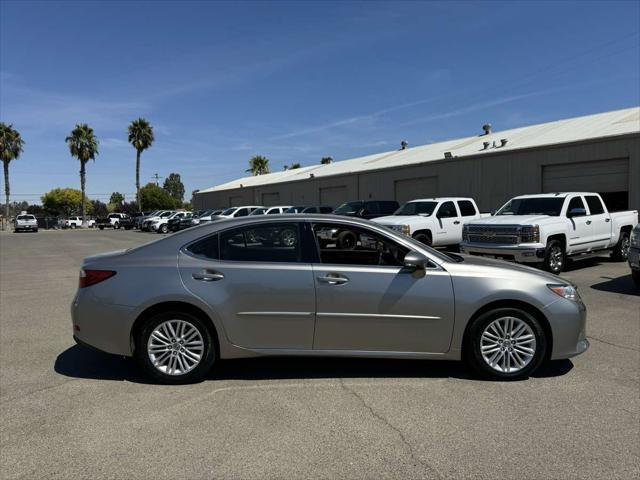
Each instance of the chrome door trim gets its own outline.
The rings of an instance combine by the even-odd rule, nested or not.
[[[330,312],[318,312],[315,316],[322,317],[331,317],[354,318],[387,318],[408,319],[431,320],[440,320],[442,317],[433,316],[411,315],[384,314],[362,313],[352,313]]]
[[[243,312],[237,312],[236,315],[249,316],[309,316],[313,315],[313,312],[301,312],[273,311],[245,311]]]

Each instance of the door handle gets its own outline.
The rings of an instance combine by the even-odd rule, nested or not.
[[[461,224],[459,223],[461,222],[457,220],[453,222],[455,225]]]
[[[589,225],[593,222],[591,220],[587,220],[586,223],[588,225]]]
[[[208,282],[221,280],[225,277],[222,273],[218,272],[212,272],[204,271],[202,272],[197,272],[192,274],[192,278],[196,280]]]
[[[321,276],[317,277],[317,280],[322,283],[326,283],[330,285],[341,285],[346,283],[350,280],[348,278],[335,274],[329,274],[325,276]]]
[[[605,222],[609,222],[612,220],[610,218],[606,218],[605,221]]]

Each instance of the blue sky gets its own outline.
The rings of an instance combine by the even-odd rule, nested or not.
[[[143,155],[141,181],[146,183],[156,171],[163,177],[174,171],[181,174],[188,193],[243,176],[250,156],[257,154],[268,156],[273,172],[295,162],[310,166],[328,154],[338,160],[397,148],[403,138],[416,145],[480,133],[482,123],[491,122],[495,130],[640,105],[640,2],[317,2],[103,2],[1,1],[0,6],[0,119],[17,127],[26,141],[24,155],[10,165],[13,199],[36,201],[42,193],[60,185],[79,188],[78,162],[70,157],[64,139],[76,122],[89,122],[101,141],[99,158],[88,166],[87,193],[104,201],[116,189],[132,200],[135,189],[135,155],[125,136],[129,121],[143,115],[155,126],[156,143]]]

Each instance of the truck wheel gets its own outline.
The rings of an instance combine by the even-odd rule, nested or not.
[[[115,222],[114,225],[114,229],[119,229],[120,227],[119,222]]]
[[[428,233],[419,232],[419,233],[414,234],[413,238],[418,241],[428,246],[432,246],[432,238],[430,234]]]
[[[343,231],[338,235],[337,239],[337,243],[339,248],[349,250],[354,249],[357,245],[357,240],[356,236],[353,232],[349,231]]]
[[[484,313],[472,322],[465,338],[465,344],[463,353],[465,362],[481,376],[499,380],[516,380],[525,378],[535,372],[544,361],[547,350],[547,338],[539,321],[527,312],[516,308],[500,308]]]
[[[557,240],[551,240],[546,246],[543,264],[543,269],[556,275],[562,272],[565,264],[565,253],[561,242]]]
[[[620,233],[619,240],[615,247],[610,257],[615,261],[627,261],[630,247],[630,241],[629,232],[624,231]]]
[[[103,227],[102,225],[98,227],[100,229],[98,230],[102,230],[100,231],[104,230],[104,225]]]
[[[168,225],[166,224],[160,225],[159,232],[164,234],[168,233]]]
[[[75,224],[71,224],[70,227],[72,229],[76,229],[76,225]]]

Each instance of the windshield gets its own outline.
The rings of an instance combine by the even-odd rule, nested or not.
[[[229,208],[223,211],[220,215],[225,216],[231,215],[235,212],[237,208],[235,207],[231,207],[233,208]]]
[[[260,215],[264,214],[267,210],[266,208],[258,208],[249,214],[252,215]]]
[[[393,215],[404,216],[415,215],[430,216],[433,212],[438,204],[438,202],[428,201],[426,202],[410,202],[405,204],[396,211]]]
[[[346,202],[339,206],[333,213],[340,214],[355,213],[359,211],[363,206],[363,202]]]
[[[515,198],[506,203],[495,215],[540,215],[559,216],[561,212],[564,201],[564,197],[533,197],[529,198]]]
[[[160,215],[161,218],[165,218],[170,216],[174,214],[175,213],[168,211],[170,212],[165,212]]]

